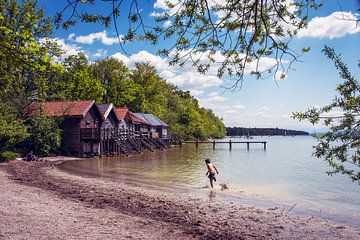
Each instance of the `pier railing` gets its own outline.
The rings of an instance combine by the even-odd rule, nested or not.
[[[263,145],[263,149],[266,150],[267,144],[267,142],[265,141],[230,141],[232,140],[226,141],[217,141],[213,140],[215,141],[180,141],[179,143],[181,148],[182,143],[189,143],[196,144],[196,146],[197,148],[199,144],[211,144],[213,145],[213,149],[215,149],[216,144],[229,144],[229,148],[231,151],[233,143],[234,144],[246,144],[249,151],[250,147],[250,144],[261,144]]]

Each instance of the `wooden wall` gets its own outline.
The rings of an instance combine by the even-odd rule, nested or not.
[[[100,140],[98,136],[100,136],[95,134],[93,138],[82,138],[81,133],[81,129],[93,129],[93,131],[99,132],[99,128],[101,124],[101,117],[94,104],[84,117],[69,117],[65,118],[62,124],[63,134],[63,146],[65,153],[73,155],[78,155],[82,156],[86,153],[91,153],[89,152],[97,153],[99,150],[99,144]]]

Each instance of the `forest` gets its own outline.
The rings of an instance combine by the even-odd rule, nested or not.
[[[305,135],[309,135],[309,133],[304,131],[293,130],[274,128],[254,128],[234,127],[228,127],[226,128],[227,132],[227,136],[290,136]]]
[[[93,62],[89,61],[84,54],[73,55],[61,60],[62,51],[56,43],[51,40],[53,25],[51,21],[34,1],[2,1],[0,8],[0,160],[9,159],[18,154],[35,148],[40,155],[46,155],[60,152],[61,140],[61,130],[58,126],[62,119],[51,119],[44,116],[27,117],[27,107],[35,101],[76,100],[94,100],[98,103],[112,103],[118,107],[126,107],[135,112],[152,113],[170,125],[170,132],[174,138],[185,139],[205,139],[209,137],[223,137],[226,131],[224,124],[211,110],[200,107],[198,101],[190,95],[189,91],[184,91],[168,83],[159,76],[155,68],[146,62],[140,62],[136,64],[134,69],[130,69],[123,63],[111,57]]]

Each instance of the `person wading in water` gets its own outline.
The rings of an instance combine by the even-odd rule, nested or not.
[[[211,163],[210,164],[210,159],[206,158],[208,159],[205,159],[205,161],[207,168],[206,177],[207,175],[210,181],[211,188],[213,188],[213,181],[216,181],[215,174],[219,174],[219,173],[216,167]]]

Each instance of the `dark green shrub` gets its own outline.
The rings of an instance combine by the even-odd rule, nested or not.
[[[0,162],[6,162],[12,160],[14,160],[18,155],[17,153],[10,151],[4,151],[0,153]]]
[[[33,151],[35,155],[40,156],[46,156],[52,153],[58,153],[60,148],[61,142],[61,130],[59,127],[58,120],[54,118],[43,116],[35,116],[27,119],[28,131],[30,136],[25,142],[25,149],[28,151]]]

